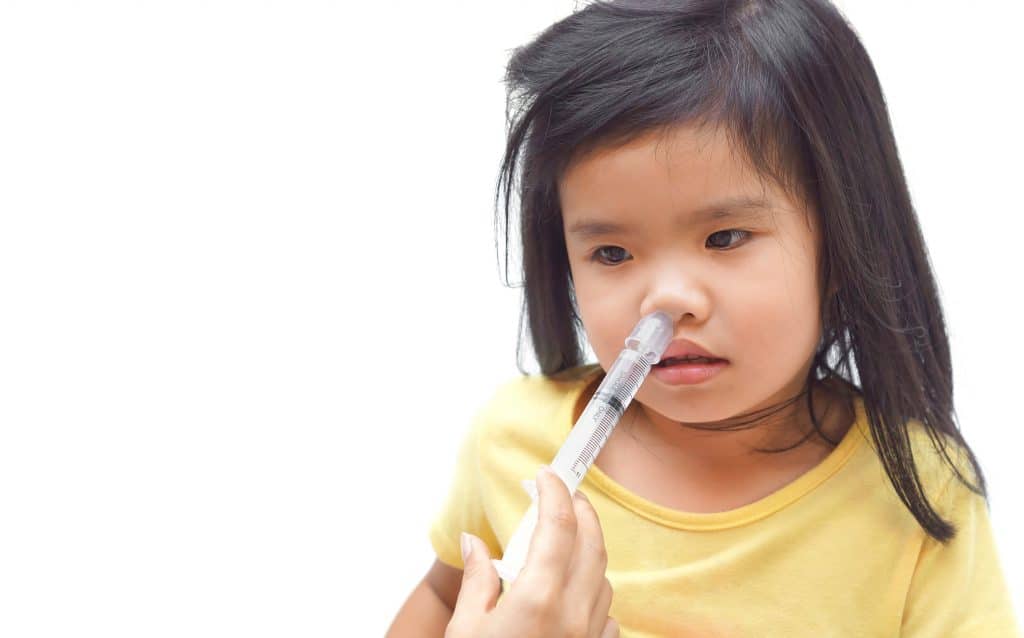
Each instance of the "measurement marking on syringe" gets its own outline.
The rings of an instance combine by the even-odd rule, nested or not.
[[[617,421],[620,415],[607,410],[601,417],[594,433],[574,461],[571,468],[573,472],[580,476],[587,470],[597,455],[609,435],[612,428]],[[581,472],[577,469],[581,464],[583,467]]]
[[[594,432],[575,459],[570,469],[577,477],[581,477],[593,462],[610,434],[611,430],[624,413],[625,406],[618,396],[626,396],[628,401],[633,397],[646,375],[646,370],[641,369],[633,371],[625,378],[623,383],[609,391],[597,392],[592,399],[604,402],[606,409],[598,413],[598,422]]]

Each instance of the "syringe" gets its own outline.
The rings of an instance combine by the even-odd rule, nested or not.
[[[575,491],[648,374],[653,364],[657,363],[672,339],[673,321],[667,313],[656,311],[642,318],[625,342],[625,346],[600,384],[550,465],[551,469],[562,479],[571,495]],[[535,486],[531,481],[524,481],[524,487],[530,495],[532,503],[510,539],[501,559],[491,560],[502,579],[510,583],[517,577],[525,562],[527,552],[538,518],[538,504]]]

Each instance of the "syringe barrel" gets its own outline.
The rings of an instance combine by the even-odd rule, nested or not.
[[[657,363],[672,338],[673,321],[668,314],[658,311],[644,317],[625,341],[625,346],[600,384],[550,465],[551,470],[565,483],[570,494],[574,493],[619,420],[643,383],[653,364]],[[502,559],[493,561],[500,577],[509,582],[516,578],[525,560],[529,543],[536,525],[538,512],[537,502],[533,502],[506,546]]]
[[[621,352],[582,413],[551,464],[551,468],[563,481],[571,494],[575,491],[607,440],[649,372],[651,365],[639,352],[627,348]]]
[[[551,464],[551,469],[563,479],[571,494],[576,489],[645,379],[653,364],[657,363],[672,338],[673,322],[668,314],[658,311],[641,318],[625,342],[625,347],[615,360],[582,413]]]

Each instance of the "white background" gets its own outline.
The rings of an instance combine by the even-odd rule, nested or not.
[[[455,452],[471,417],[498,384],[514,376],[520,290],[501,286],[494,246],[492,196],[503,143],[504,95],[501,78],[509,50],[572,10],[574,2],[175,2],[6,2],[0,5],[0,634],[7,636],[380,636],[433,557],[426,529],[449,484]],[[1022,481],[1019,388],[1022,235],[1020,103],[1015,92],[1024,52],[1018,30],[1023,13],[1016,2],[943,3],[843,2],[877,66],[944,300],[953,349],[958,416],[991,481],[991,515],[1018,613],[1024,608],[1024,520],[1017,509]]]

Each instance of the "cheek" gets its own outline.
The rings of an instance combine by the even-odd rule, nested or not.
[[[792,247],[788,250],[780,251],[771,262],[766,262],[757,281],[744,286],[744,301],[735,307],[741,311],[733,313],[749,349],[748,354],[757,354],[751,359],[766,370],[803,365],[813,353],[820,335],[817,286],[813,258],[806,253],[794,251]]]
[[[631,315],[627,312],[632,306],[623,296],[621,287],[618,291],[602,286],[599,290],[585,280],[576,282],[576,296],[584,329],[588,340],[600,364],[607,369],[624,347],[624,340],[633,326],[625,326],[630,320]]]

